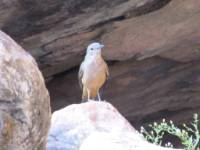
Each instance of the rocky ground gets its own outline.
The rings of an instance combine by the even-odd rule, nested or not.
[[[191,120],[193,112],[200,112],[200,103],[199,99],[200,93],[200,60],[200,32],[199,28],[200,24],[200,1],[194,0],[117,0],[113,1],[107,0],[67,0],[59,0],[55,1],[49,0],[4,0],[0,2],[0,28],[7,33],[35,57],[45,77],[51,97],[52,106],[54,110],[73,103],[79,103],[81,93],[78,86],[77,75],[78,67],[84,56],[86,46],[93,41],[101,41],[105,46],[103,53],[104,58],[108,61],[111,74],[103,93],[103,98],[112,103],[133,125],[139,125],[158,120],[164,117],[170,119],[181,122]]]

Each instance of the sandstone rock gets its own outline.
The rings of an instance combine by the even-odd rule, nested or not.
[[[105,102],[101,102],[89,101],[90,102],[79,104],[74,104],[57,111],[53,113],[52,118],[52,124],[49,135],[48,140],[47,146],[47,150],[78,150],[76,149],[85,150],[145,150],[161,150],[168,149],[151,144],[144,140],[142,136],[130,125],[126,119],[122,117],[120,113],[110,104]]]
[[[42,76],[34,59],[18,45],[7,35],[0,31],[0,150],[44,150],[45,148],[47,134],[50,123],[50,115],[51,115],[49,99],[49,95],[44,83],[44,80]]]
[[[178,61],[185,62],[200,59],[199,47],[200,35],[199,27],[200,23],[200,1],[192,0],[186,1],[178,0],[174,1],[166,0],[133,0],[135,1],[121,0],[110,1],[108,0],[81,0],[71,1],[60,0],[53,2],[50,0],[24,0],[19,2],[18,0],[5,0],[0,2],[0,28],[11,35],[30,52],[35,56],[45,76],[50,77],[56,74],[70,69],[80,64],[83,57],[84,51],[89,42],[98,40],[104,43],[106,47],[104,54],[107,60],[126,60],[135,57],[139,60],[157,55]]]

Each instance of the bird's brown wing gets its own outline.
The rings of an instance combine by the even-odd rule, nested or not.
[[[82,91],[83,88],[82,79],[84,71],[83,70],[83,62],[80,66],[78,74],[78,75],[79,84]]]
[[[105,61],[105,65],[106,75],[106,79],[108,79],[109,73],[109,69],[107,64],[106,63]]]
[[[104,85],[100,88],[99,93],[102,97],[103,90],[107,87],[107,82],[109,75],[109,70],[108,66],[104,60],[104,65],[105,69],[106,79]]]

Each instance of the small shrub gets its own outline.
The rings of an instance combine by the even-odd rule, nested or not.
[[[160,145],[164,144],[162,142],[164,134],[167,133],[169,134],[177,137],[185,147],[186,150],[200,150],[199,145],[198,145],[200,141],[200,134],[198,128],[198,122],[199,122],[197,113],[193,115],[193,120],[188,127],[186,124],[183,124],[181,128],[181,129],[178,127],[174,125],[173,121],[171,121],[168,123],[164,118],[161,123],[158,123],[154,122],[154,123],[149,125],[150,129],[149,133],[148,131],[146,131],[142,126],[141,128],[141,132],[143,135],[147,140],[148,141],[155,144]],[[167,147],[173,147],[173,145],[169,142],[168,142],[164,145]]]

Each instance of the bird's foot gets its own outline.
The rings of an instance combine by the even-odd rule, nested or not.
[[[95,101],[100,102],[108,102],[105,100],[100,99],[99,101],[99,99]]]
[[[89,99],[86,101],[90,102],[91,101],[95,101],[95,99]]]
[[[87,100],[82,100],[81,103],[85,103],[89,101]]]

